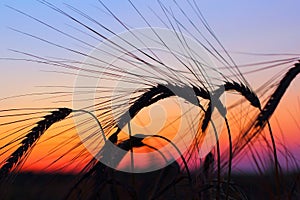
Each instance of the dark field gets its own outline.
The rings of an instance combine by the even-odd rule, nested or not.
[[[8,182],[2,185],[1,192],[1,199],[63,199],[72,186],[77,180],[75,175],[59,174],[45,174],[23,173],[16,176],[13,182]],[[232,179],[234,184],[246,195],[248,199],[274,199],[272,196],[275,190],[274,179],[273,175],[267,175],[261,176],[248,173],[250,174],[233,174]],[[152,189],[157,184],[152,184],[159,179],[158,172],[151,172],[153,173],[139,174],[135,174],[134,178],[136,187],[134,188],[138,188],[137,195],[137,199],[147,199],[151,194]],[[297,173],[293,173],[289,174],[285,174],[282,178],[281,186],[282,190],[280,199],[298,199],[299,195],[296,191],[298,186],[295,185],[295,190],[293,194],[289,196],[288,194],[292,189],[293,185],[293,181],[297,175]],[[188,185],[188,181],[183,180],[177,184],[176,189],[170,189],[165,191],[158,199],[173,199],[172,196],[175,191],[180,198],[189,199]],[[119,174],[115,174],[123,183],[132,181],[132,176],[124,173]],[[100,199],[111,199],[111,192],[107,187],[98,197]],[[167,178],[160,181],[160,187],[162,187],[172,180],[170,173]],[[122,195],[117,196],[120,199],[129,199]],[[122,189],[117,188],[118,194],[122,194]],[[82,194],[78,194],[78,197],[85,199]]]

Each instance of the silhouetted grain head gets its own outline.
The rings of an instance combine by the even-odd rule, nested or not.
[[[256,94],[248,87],[241,83],[236,83],[238,82],[232,81],[233,82],[226,81],[224,85],[225,91],[228,91],[233,90],[239,93],[247,99],[251,104],[253,106],[260,109],[261,107],[260,101],[259,100]]]
[[[278,86],[269,99],[259,115],[256,119],[255,127],[263,127],[272,115],[277,107],[284,94],[291,83],[294,79],[300,72],[300,63],[296,63],[294,67],[290,69],[289,70],[281,80]]]
[[[136,100],[134,102],[125,113],[122,114],[116,126],[117,130],[109,137],[110,142],[116,143],[118,139],[117,135],[118,135],[124,126],[129,123],[129,121],[137,115],[142,109],[147,107],[161,100],[165,99],[169,97],[176,96],[182,98],[192,104],[201,107],[197,98],[198,97],[209,100],[210,96],[208,91],[200,87],[192,86],[192,87],[187,85],[181,86],[168,83],[170,84],[159,84],[149,89],[144,93]],[[210,119],[209,117],[207,124]]]
[[[67,108],[59,108],[58,111],[54,111],[50,114],[43,117],[44,119],[36,123],[38,125],[31,129],[31,130],[20,143],[20,145],[6,160],[0,170],[0,179],[3,179],[13,168],[17,164],[30,149],[45,132],[49,127],[55,123],[64,119],[72,112],[72,110]]]

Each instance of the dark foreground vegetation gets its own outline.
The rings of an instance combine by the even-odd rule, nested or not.
[[[1,199],[64,199],[68,193],[77,181],[77,176],[68,174],[49,174],[27,173],[20,173],[15,178],[13,182],[7,182],[1,186]],[[169,171],[165,171],[164,173],[168,173],[167,178],[161,179],[161,171],[152,172],[148,173],[131,175],[126,173],[117,172],[115,175],[118,181],[115,188],[118,192],[117,199],[127,199],[132,197],[121,184],[127,184],[129,190],[134,189],[130,192],[136,193],[136,199],[144,199],[155,198],[153,193],[161,193],[157,199],[173,199],[176,192],[176,199],[189,199],[190,195],[190,187],[187,179],[178,179],[178,182],[170,186],[170,184],[178,174],[169,167]],[[270,172],[270,175],[258,175],[253,173],[243,174],[234,173],[232,176],[232,180],[234,187],[239,193],[243,193],[248,199],[271,199],[275,191],[275,182],[274,177]],[[282,178],[281,187],[282,185],[281,198],[279,199],[298,199],[299,194],[296,192],[300,190],[299,186],[294,184],[295,178],[298,173],[294,172],[292,173],[286,173]],[[114,198],[112,195],[113,190],[112,186],[112,182],[107,182],[107,184],[103,189],[99,189],[100,192],[96,198],[101,199],[110,199]],[[88,192],[92,187],[86,185],[81,188],[81,192],[77,192],[76,196],[70,197],[73,199],[88,199],[92,198]],[[237,194],[237,198],[238,200],[241,194]],[[134,182],[135,186],[131,187]],[[201,188],[204,189],[210,190],[206,188]]]

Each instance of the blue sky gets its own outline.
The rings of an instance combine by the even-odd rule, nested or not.
[[[278,51],[280,50],[284,51],[289,50],[297,51],[297,47],[300,41],[296,39],[300,32],[299,23],[299,14],[298,10],[300,3],[299,1],[273,1],[269,0],[265,1],[260,1],[256,0],[250,2],[229,0],[231,1],[200,1],[198,4],[208,21],[222,41],[227,45],[239,48],[253,48]],[[15,43],[22,46],[22,41],[18,40],[17,35],[6,27],[13,27],[30,32],[43,32],[42,27],[31,20],[6,7],[8,5],[25,12],[40,19],[46,19],[48,23],[62,26],[64,19],[61,15],[57,14],[42,4],[34,0],[23,1],[19,0],[12,1],[6,0],[2,0],[0,6],[0,15],[1,19],[0,24],[1,36],[1,52],[7,48],[16,47]],[[57,1],[49,1],[63,9],[67,9],[63,2],[70,4],[81,10],[86,11],[93,16],[101,16],[101,23],[109,22],[111,26],[114,21],[110,21],[109,17],[100,13],[101,6],[97,0],[80,1],[78,0],[72,1],[61,0]],[[129,22],[137,27],[143,27],[145,24],[138,17],[127,1],[103,1],[107,6],[117,13],[120,18]],[[158,14],[162,14],[154,0],[152,5],[148,4],[143,4],[137,1],[137,6],[146,13],[149,6],[153,7]],[[186,3],[180,3],[186,11],[190,11]],[[123,31],[120,27],[119,31]]]
[[[300,43],[299,37],[300,33],[299,19],[300,17],[299,11],[300,1],[286,1],[272,0],[261,1],[257,0],[253,1],[206,1],[198,1],[199,7],[220,40],[229,51],[237,51],[263,53],[300,53],[299,49]],[[11,57],[15,58],[20,56],[7,50],[12,49],[28,52],[36,53],[39,55],[58,55],[62,56],[63,51],[59,51],[37,40],[23,35],[9,29],[11,27],[58,43],[64,45],[74,45],[73,48],[79,48],[72,40],[64,38],[50,30],[46,27],[27,17],[7,7],[7,5],[20,10],[36,18],[44,21],[60,30],[71,30],[68,25],[72,24],[69,20],[38,2],[34,0],[23,1],[19,0],[12,1],[8,0],[3,0],[0,4],[0,57]],[[20,84],[25,88],[23,82],[27,88],[28,92],[32,86],[39,85],[38,75],[41,69],[38,65],[20,62],[0,60],[1,66],[1,76],[0,80],[2,85],[10,81],[10,87],[6,87],[1,93],[3,97],[11,94],[15,94],[14,90],[20,89]],[[63,3],[70,4],[79,9],[87,13],[102,23],[108,26],[117,33],[125,31],[125,29],[109,16],[102,12],[103,8],[97,0],[80,1],[78,0],[60,0],[58,1],[50,1],[59,7],[72,13]],[[117,14],[119,18],[128,23],[133,27],[145,27],[146,25],[137,14],[127,1],[103,1],[107,6]],[[140,9],[148,20],[155,26],[162,26],[158,19],[153,16],[148,7],[152,7],[158,15],[164,16],[156,1],[151,1],[153,5],[149,1],[144,4],[142,1],[134,1],[136,6]],[[238,55],[232,54],[238,63],[247,62],[255,62],[249,58],[245,58]],[[183,1],[178,1],[182,8],[190,15],[191,8]],[[177,8],[172,4],[176,16],[179,12]],[[167,6],[171,5],[170,1],[163,1]],[[23,74],[28,74],[27,78]],[[32,76],[36,79],[34,82]]]

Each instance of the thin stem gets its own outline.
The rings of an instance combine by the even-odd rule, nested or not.
[[[132,182],[135,187],[135,183],[134,168],[134,161],[133,152],[132,137],[131,127],[131,123],[129,121],[128,125],[129,135],[129,143],[130,149],[131,165],[132,181]]]
[[[229,148],[229,153],[228,170],[227,186],[226,191],[226,200],[228,200],[229,196],[229,188],[231,177],[232,160],[233,156],[232,155],[232,141],[230,128],[227,117],[225,117],[225,121],[227,128],[228,132]]]

